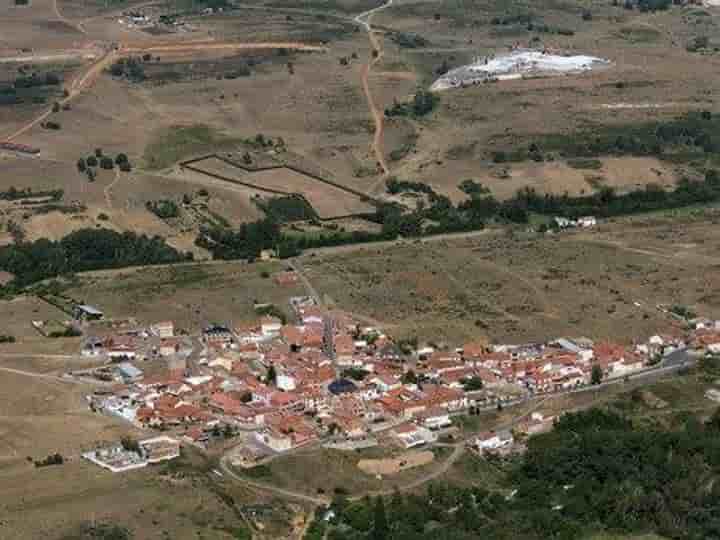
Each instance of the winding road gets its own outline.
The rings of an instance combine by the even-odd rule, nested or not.
[[[372,48],[372,55],[370,61],[363,66],[361,73],[361,80],[363,89],[375,126],[372,148],[374,154],[377,162],[381,169],[384,177],[389,174],[389,169],[384,157],[383,147],[384,125],[384,113],[378,109],[371,92],[369,80],[369,76],[372,69],[381,59],[383,55],[383,48],[381,43],[376,36],[371,24],[372,16],[376,13],[389,7],[393,4],[393,0],[389,0],[384,4],[362,13],[355,17],[353,21],[363,27],[367,32]]]

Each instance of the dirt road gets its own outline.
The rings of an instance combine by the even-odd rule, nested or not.
[[[144,45],[139,47],[123,46],[121,50],[123,54],[158,53],[171,53],[175,52],[180,53],[187,52],[247,50],[278,49],[284,49],[311,52],[324,52],[328,50],[326,46],[311,45],[299,42],[226,42],[191,41],[187,42],[170,44],[166,43]]]
[[[138,47],[121,47],[117,49],[109,49],[97,60],[89,65],[85,71],[78,74],[65,89],[68,94],[59,103],[65,105],[91,87],[104,70],[119,58],[133,54],[165,52],[170,53],[174,52],[181,53],[226,50],[289,49],[303,51],[326,51],[327,47],[303,44],[299,42],[260,42],[250,43],[228,42],[205,42],[188,42],[180,44],[161,44]],[[25,134],[33,128],[48,119],[53,112],[50,108],[8,136],[4,140],[10,142]]]
[[[372,48],[372,56],[369,62],[363,66],[361,73],[361,81],[364,93],[374,122],[375,128],[372,145],[371,146],[377,162],[381,169],[384,177],[389,174],[389,169],[384,157],[383,147],[384,125],[384,112],[379,110],[374,100],[370,89],[369,76],[373,68],[381,59],[383,55],[383,48],[381,43],[372,27],[371,22],[372,16],[379,11],[387,8],[392,5],[393,0],[388,0],[385,4],[360,14],[353,21],[362,26],[366,29]],[[375,186],[372,186],[368,193],[374,190]]]

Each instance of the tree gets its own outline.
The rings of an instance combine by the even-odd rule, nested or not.
[[[94,167],[98,165],[98,160],[96,156],[92,155],[86,159],[86,163],[88,167]]]
[[[600,366],[596,364],[597,365],[593,365],[591,372],[591,384],[595,385],[599,384],[602,380],[603,376],[602,368]]]
[[[114,168],[114,164],[113,159],[107,156],[103,156],[100,160],[100,166],[102,169],[111,170]]]
[[[123,153],[119,153],[116,157],[115,162],[117,165],[121,165],[123,163],[127,163],[129,160],[127,155]]]
[[[373,516],[373,527],[371,533],[371,540],[387,540],[389,529],[384,503],[382,496],[377,496],[375,502]]]
[[[277,377],[277,373],[274,364],[271,364],[268,369],[267,371],[266,378],[268,384],[273,385],[276,383]]]
[[[86,159],[80,158],[77,163],[78,172],[84,173],[87,167],[85,160]]]
[[[418,378],[417,380],[417,376],[413,370],[410,370],[403,374],[401,381],[404,384],[417,384]]]
[[[481,378],[477,376],[472,376],[472,377],[465,379],[462,384],[465,391],[468,392],[480,390],[483,388],[483,382]]]
[[[129,452],[134,452],[138,454],[140,453],[140,448],[139,444],[137,440],[129,436],[124,436],[121,440],[121,444],[124,449]]]

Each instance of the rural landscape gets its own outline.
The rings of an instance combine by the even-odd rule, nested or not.
[[[720,538],[720,191],[720,2],[708,0],[0,0],[0,538],[12,540],[468,540],[472,539],[685,540]]]

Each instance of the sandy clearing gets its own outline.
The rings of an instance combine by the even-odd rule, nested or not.
[[[364,473],[371,475],[393,475],[405,470],[412,468],[429,464],[434,460],[434,454],[430,451],[411,451],[400,455],[395,458],[377,459],[364,459],[359,461],[357,465]]]

